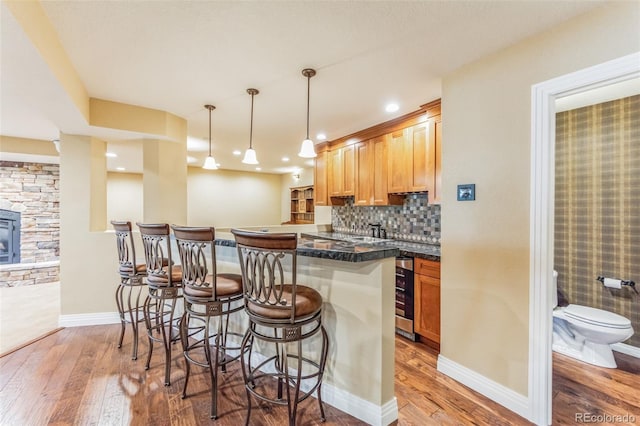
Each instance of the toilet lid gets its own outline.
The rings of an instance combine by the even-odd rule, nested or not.
[[[599,325],[612,328],[627,328],[631,326],[630,320],[620,315],[607,311],[595,308],[579,305],[569,305],[565,308],[564,312],[566,316],[577,320],[596,325]]]

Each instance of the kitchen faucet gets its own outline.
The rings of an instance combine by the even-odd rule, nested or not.
[[[386,229],[382,228],[382,224],[380,223],[376,223],[374,224],[370,223],[368,224],[371,228],[372,233],[372,237],[381,238],[386,238]]]

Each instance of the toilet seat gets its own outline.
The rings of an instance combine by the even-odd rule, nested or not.
[[[567,319],[574,320],[593,325],[610,328],[621,329],[626,329],[631,327],[631,323],[629,319],[617,314],[599,309],[580,305],[574,305],[570,304],[564,308],[564,314]]]

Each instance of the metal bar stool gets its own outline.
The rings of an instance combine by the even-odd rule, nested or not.
[[[146,362],[145,369],[149,369],[150,362],[153,351],[154,342],[163,342],[165,354],[165,375],[164,386],[170,386],[171,358],[171,345],[180,338],[179,327],[179,319],[174,318],[177,301],[182,298],[182,269],[180,265],[174,265],[172,258],[170,235],[170,228],[168,224],[145,224],[137,223],[142,239],[145,256],[147,276],[148,294],[144,306],[144,314],[149,342],[149,350]]]
[[[132,359],[136,361],[138,350],[138,324],[144,321],[143,304],[141,300],[144,286],[143,280],[146,275],[146,265],[136,263],[136,257],[131,222],[117,221],[110,222],[114,226],[117,242],[117,249],[119,266],[118,271],[120,278],[120,283],[117,288],[115,296],[121,323],[121,331],[118,344],[118,348],[122,347],[123,340],[127,323],[131,324],[133,335]]]
[[[321,394],[321,385],[328,352],[328,336],[322,324],[322,297],[315,289],[297,284],[296,272],[297,262],[297,238],[295,233],[280,233],[276,234],[258,233],[232,229],[237,245],[244,287],[244,306],[249,318],[249,327],[242,343],[242,368],[248,402],[246,425],[249,424],[251,412],[251,394],[261,400],[287,406],[290,425],[295,425],[298,403],[312,395],[316,390],[322,422],[325,418]],[[252,350],[256,340],[275,343],[275,355],[258,356],[257,365],[252,365]],[[321,333],[321,347],[314,360],[304,354],[302,342],[317,334]],[[301,390],[301,382],[312,383],[306,391]],[[295,353],[290,353],[288,346],[296,346]],[[272,384],[277,381],[277,387],[274,392]],[[283,400],[283,386],[287,397]]]
[[[229,314],[242,310],[242,278],[239,274],[217,273],[215,247],[215,228],[201,228],[172,226],[179,250],[182,267],[182,280],[185,310],[181,322],[181,338],[186,366],[186,374],[182,397],[185,398],[192,364],[208,368],[212,384],[210,417],[215,420],[218,416],[217,411],[217,394],[218,370],[226,373],[226,365],[240,357],[240,341],[243,335],[229,331]],[[234,345],[226,339],[230,335],[237,335],[238,343]],[[212,326],[211,322],[218,323]]]

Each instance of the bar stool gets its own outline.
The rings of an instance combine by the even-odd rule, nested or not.
[[[240,342],[242,335],[229,331],[229,314],[242,310],[242,276],[237,274],[217,273],[215,247],[215,228],[200,228],[172,226],[179,250],[183,273],[182,278],[185,311],[181,320],[181,338],[186,366],[186,374],[182,397],[185,398],[192,364],[208,368],[211,380],[211,406],[210,417],[215,420],[218,416],[217,411],[217,395],[218,369],[226,373],[226,365],[240,357],[240,344],[234,345],[226,340],[229,335],[236,335]],[[212,318],[218,325],[211,327]]]
[[[297,238],[295,233],[280,233],[276,234],[258,233],[231,229],[236,241],[244,286],[244,306],[249,318],[249,327],[242,343],[241,362],[248,402],[246,425],[249,424],[251,412],[251,394],[261,400],[287,406],[290,425],[295,425],[298,403],[312,395],[316,390],[322,422],[325,418],[321,394],[321,385],[328,352],[328,336],[322,324],[322,297],[315,289],[297,284]],[[275,355],[265,357],[253,367],[251,356],[256,339],[275,343]],[[303,354],[302,342],[317,334],[321,332],[321,348],[316,361]],[[300,389],[302,381],[312,384],[306,392]],[[295,353],[289,353],[288,348],[293,343],[297,344]],[[277,389],[276,393],[269,385],[277,378]],[[284,386],[286,391],[286,399],[282,400]],[[297,370],[291,374],[290,368]],[[245,360],[245,353],[250,354]],[[289,359],[293,361],[290,366]]]
[[[117,348],[121,348],[125,332],[126,324],[130,323],[133,333],[133,340],[132,359],[137,360],[138,344],[138,324],[144,321],[143,304],[141,301],[144,285],[143,279],[146,275],[146,264],[137,264],[131,222],[127,221],[111,221],[116,234],[120,281],[115,296],[121,323],[121,331]]]
[[[154,342],[163,342],[165,357],[165,375],[164,386],[170,386],[171,359],[171,345],[180,338],[179,327],[179,319],[174,318],[177,301],[182,298],[182,269],[180,265],[174,265],[172,258],[170,235],[170,228],[168,224],[145,224],[137,223],[142,239],[144,249],[146,265],[148,292],[144,305],[144,315],[149,343],[149,350],[146,362],[145,369],[149,369],[150,362],[153,350]]]

